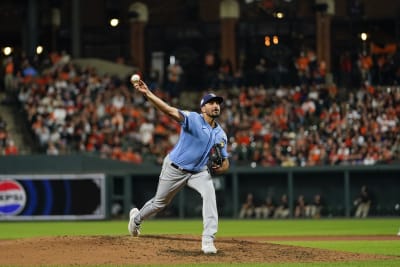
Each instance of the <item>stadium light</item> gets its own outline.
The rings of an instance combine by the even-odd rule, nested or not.
[[[6,46],[8,47],[4,47],[2,50],[4,55],[7,56],[8,56],[12,53],[13,49],[12,47]]]
[[[44,49],[42,45],[41,47],[40,45],[36,47],[36,54],[40,55],[41,54],[42,54]]]
[[[265,36],[264,38],[264,42],[265,46],[269,47],[270,45],[271,47],[271,41],[269,36]]]
[[[276,46],[279,42],[279,37],[276,35],[274,35],[273,38],[273,42]]]
[[[283,19],[285,15],[283,12],[277,11],[279,12],[275,12],[274,15],[274,17],[278,19]]]
[[[366,41],[368,37],[368,34],[364,32],[363,31],[360,35],[362,41]]]
[[[115,18],[111,18],[109,22],[111,27],[117,27],[119,24],[119,19]]]

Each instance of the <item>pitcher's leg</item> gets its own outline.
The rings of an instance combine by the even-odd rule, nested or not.
[[[163,163],[162,169],[159,180],[156,193],[154,197],[145,203],[145,205],[141,208],[139,213],[134,220],[136,224],[140,224],[144,220],[157,213],[167,206],[171,201],[176,194],[185,184],[190,175],[182,172],[172,167],[168,156],[166,156]]]
[[[203,240],[208,239],[214,239],[218,229],[218,214],[216,200],[216,196],[214,186],[211,177],[207,171],[202,172],[192,176],[188,181],[188,186],[189,186],[199,192],[202,198],[203,203],[202,207],[203,225]]]
[[[135,219],[135,223],[140,224],[144,220],[156,214],[163,209],[169,204],[176,194],[186,183],[186,179],[174,180],[165,180],[160,178],[156,193],[154,197],[145,203],[145,205],[141,208],[139,213]]]

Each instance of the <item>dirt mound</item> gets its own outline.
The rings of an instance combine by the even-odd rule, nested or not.
[[[201,242],[199,237],[178,235],[170,236],[144,236],[137,238],[126,236],[65,236],[32,238],[9,240],[0,240],[0,265],[38,266],[55,265],[130,265],[153,264],[157,265],[203,263],[265,263],[308,262],[355,261],[374,260],[390,258],[378,255],[360,254],[273,244],[269,243],[267,239],[259,238],[217,238],[216,243],[219,252],[215,255],[204,255],[200,249]]]

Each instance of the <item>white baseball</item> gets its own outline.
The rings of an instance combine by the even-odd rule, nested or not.
[[[131,81],[132,83],[136,83],[136,82],[140,81],[140,76],[137,74],[133,74],[131,77]]]

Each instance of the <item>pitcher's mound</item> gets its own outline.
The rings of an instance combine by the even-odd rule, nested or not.
[[[53,265],[76,265],[80,266],[89,265],[131,265],[152,264],[156,265],[206,263],[274,263],[297,262],[322,262],[357,261],[387,259],[392,258],[378,255],[350,253],[282,245],[268,243],[268,239],[258,238],[218,238],[215,243],[219,253],[212,255],[204,255],[201,251],[201,242],[200,237],[179,235],[169,236],[153,236],[145,235],[138,238],[127,236],[65,236],[32,238],[9,240],[0,240],[0,265],[36,266]]]

